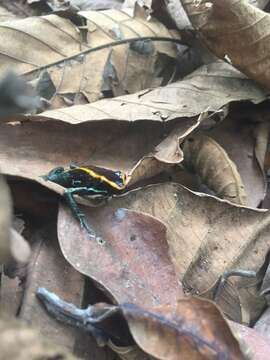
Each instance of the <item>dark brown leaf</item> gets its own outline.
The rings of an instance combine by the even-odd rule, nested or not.
[[[215,359],[224,358],[239,360],[244,358],[239,346],[228,325],[214,304],[205,300],[197,298],[188,298],[180,300],[177,304],[157,307],[148,310],[132,305],[122,305],[121,308],[125,317],[127,320],[131,331],[134,338],[141,348],[145,351],[159,359],[166,360],[178,360],[179,356],[184,360]]]

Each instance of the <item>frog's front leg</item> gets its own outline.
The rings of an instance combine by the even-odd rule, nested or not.
[[[101,190],[97,190],[93,188],[82,187],[78,187],[76,188],[70,188],[66,189],[64,195],[74,215],[80,223],[81,227],[85,229],[88,233],[90,237],[92,237],[96,238],[96,234],[94,230],[91,228],[86,220],[85,215],[80,209],[73,196],[74,195],[85,195],[102,194],[106,195],[108,193],[105,191]]]

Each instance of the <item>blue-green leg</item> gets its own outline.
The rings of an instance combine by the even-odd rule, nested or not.
[[[97,238],[96,237],[95,231],[91,228],[86,220],[85,215],[80,209],[73,196],[74,195],[85,195],[102,194],[106,195],[107,193],[108,192],[102,190],[98,190],[91,188],[83,187],[79,187],[81,188],[70,188],[65,190],[65,194],[64,195],[74,215],[80,223],[81,227],[85,229],[91,237]]]

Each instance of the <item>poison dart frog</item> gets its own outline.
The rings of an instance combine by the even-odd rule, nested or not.
[[[85,218],[85,215],[81,211],[73,196],[76,195],[86,195],[98,197],[107,197],[111,195],[119,193],[125,189],[127,181],[126,176],[123,172],[110,170],[93,166],[79,166],[72,164],[69,169],[65,169],[62,167],[57,167],[53,169],[46,175],[42,177],[45,181],[50,181],[65,187],[65,191],[64,195],[74,215],[79,220],[80,224],[88,233],[92,237],[96,237],[94,230],[90,227]]]

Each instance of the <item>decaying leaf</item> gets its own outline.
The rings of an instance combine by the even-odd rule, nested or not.
[[[60,209],[58,229],[58,235],[62,251],[67,260],[80,272],[89,276],[102,285],[117,302],[132,302],[142,305],[148,304],[150,305],[166,303],[175,303],[183,294],[175,274],[169,255],[169,250],[166,238],[166,227],[158,220],[148,215],[124,209],[119,209],[113,213],[110,211],[103,213],[102,224],[99,218],[91,217],[90,223],[96,230],[100,238],[105,239],[102,245],[97,241],[89,239],[88,234],[77,226],[77,222],[70,214],[66,214],[66,207]],[[76,244],[76,251],[73,250],[75,239],[80,239]],[[71,238],[66,234],[72,234]]]
[[[215,0],[207,1],[209,0],[195,1],[183,0],[182,2],[193,25],[198,31],[201,37],[212,52],[220,58],[225,59],[248,76],[269,89],[269,44],[268,40],[269,32],[270,15],[252,5],[247,1],[224,0],[224,1]]]
[[[121,208],[126,208],[152,215],[164,223],[167,228],[167,238],[170,256],[179,280],[183,282],[185,291],[194,293],[201,294],[214,287],[221,275],[226,271],[240,269],[258,272],[261,267],[269,247],[268,231],[269,227],[269,215],[267,211],[252,209],[234,205],[228,202],[210,196],[192,192],[177,184],[167,183],[134,190],[123,196],[113,199],[105,206],[92,209],[88,207],[82,207],[83,212],[87,215],[88,222],[93,225],[96,230],[103,234],[103,238],[106,242],[104,247],[89,241],[88,235],[80,229],[78,223],[67,208],[61,207],[58,221],[60,245],[65,256],[79,271],[86,273],[85,269],[76,267],[77,257],[73,249],[78,248],[79,254],[81,250],[78,244],[78,237],[89,248],[93,246],[96,250],[105,255],[110,248],[109,234],[105,233],[107,225],[103,220],[117,217]],[[231,318],[239,321],[243,319],[243,311],[249,315],[244,318],[255,319],[263,308],[265,302],[258,302],[258,290],[256,280],[239,277],[233,277],[230,284],[225,284],[219,304]],[[87,256],[81,255],[87,259],[87,265],[96,259],[93,249]],[[99,262],[99,270],[103,275],[108,266]],[[87,276],[94,277],[96,273],[96,269],[87,272]],[[232,283],[234,296],[230,296],[230,289]],[[257,288],[257,298],[252,294]],[[151,248],[154,254],[159,248]],[[259,309],[255,307],[255,303],[260,305]],[[140,301],[139,297],[132,302]],[[65,231],[68,224],[69,230]],[[131,248],[129,252],[135,252]],[[99,259],[104,257],[100,254]]]
[[[229,157],[223,148],[215,141],[211,138],[205,135],[195,135],[188,137],[184,144],[184,153],[185,165],[195,172],[195,174],[199,176],[203,184],[212,190],[217,196],[225,199],[237,204],[246,205],[246,194],[243,183],[236,166]]]

